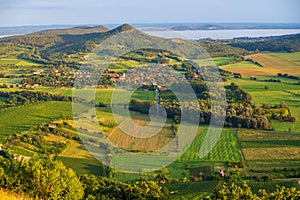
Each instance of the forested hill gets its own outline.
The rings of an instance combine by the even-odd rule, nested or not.
[[[252,51],[256,50],[257,49],[261,51],[273,51],[277,52],[280,51],[295,52],[300,51],[300,34],[292,34],[294,35],[273,36],[268,37],[248,38],[237,38],[232,41],[234,42],[229,43],[230,46],[247,49],[247,50]]]
[[[101,26],[88,27],[90,26],[80,26],[71,28],[61,29],[54,29],[46,30],[38,32],[29,35],[49,35],[47,36],[56,35],[76,35],[94,33],[101,32],[105,32],[109,30],[109,29],[104,26],[103,26],[99,25]]]
[[[110,50],[117,51],[122,44],[117,44],[127,41],[127,43],[131,45],[131,49],[139,48],[144,45],[158,44],[154,48],[172,50],[176,54],[183,55],[181,56],[189,55],[189,57],[197,58],[199,55],[203,55],[208,52],[212,57],[223,56],[241,55],[247,50],[230,46],[218,41],[212,42],[211,41],[207,42],[190,40],[176,39],[165,39],[148,35],[142,32],[128,24],[124,24],[114,29],[108,31],[104,26],[90,27],[77,27],[66,29],[60,29],[48,30],[20,36],[9,37],[0,39],[0,55],[6,55],[8,51],[15,53],[17,57],[38,62],[53,64],[58,61],[69,62],[66,58],[79,53],[90,53],[95,47],[95,46],[105,40],[122,32],[128,32],[129,34],[122,35],[122,41],[116,41],[110,46]],[[123,46],[126,46],[124,42]],[[19,54],[15,52],[20,52]]]

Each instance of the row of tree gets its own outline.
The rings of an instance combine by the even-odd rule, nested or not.
[[[154,200],[159,199],[166,199],[169,193],[168,190],[166,190],[153,181],[141,181],[133,183],[124,183],[110,178],[98,177],[91,175],[87,175],[80,177],[71,169],[64,166],[62,162],[56,161],[48,161],[36,160],[27,162],[25,161],[20,162],[4,158],[0,155],[0,187],[5,188],[14,192],[23,193],[29,196],[40,199],[58,199],[62,200],[67,199],[77,200],[84,199],[101,199],[105,200],[132,199],[137,199],[146,200],[150,199]]]

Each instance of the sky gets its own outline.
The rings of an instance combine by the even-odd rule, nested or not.
[[[0,26],[34,25],[71,24],[110,24],[133,23],[178,23],[191,22],[210,23],[214,22],[229,23],[240,23],[244,22],[257,23],[300,23],[300,0],[204,0],[110,0],[0,0]]]

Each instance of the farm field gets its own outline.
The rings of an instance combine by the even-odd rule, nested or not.
[[[70,144],[69,145],[60,155],[56,156],[55,160],[60,160],[67,166],[74,169],[78,174],[82,175],[87,174],[91,174],[103,176],[103,165],[95,158],[91,155],[91,154],[85,147],[82,143],[78,143],[77,141],[70,140]]]
[[[203,158],[199,158],[199,154],[200,148],[204,140],[204,138],[206,134],[207,129],[201,130],[200,128],[199,134],[195,139],[191,145],[183,155],[180,160],[186,162],[191,161],[214,161],[218,162],[235,161],[240,161],[242,158],[240,152],[240,147],[238,143],[236,135],[236,131],[232,129],[223,129],[223,131],[217,143],[210,153],[206,156]]]
[[[22,78],[0,78],[0,84],[11,84],[22,83],[20,82],[24,79]]]
[[[20,66],[24,67],[29,66],[36,66],[40,65],[38,63],[34,63],[34,62],[22,59],[14,58],[0,58],[0,66],[3,65],[9,65]]]
[[[194,62],[200,66],[204,66],[213,65],[211,64],[218,66],[225,65],[229,63],[234,61],[234,58],[232,57],[217,57],[215,58],[206,59],[198,60],[193,60]]]
[[[230,64],[219,66],[220,69],[228,71],[232,73],[239,73],[243,76],[262,76],[275,75],[273,74],[267,73],[261,66],[257,65],[252,62],[247,61],[243,61],[241,62]]]
[[[249,55],[245,57],[248,58],[249,58],[263,66],[265,72],[269,74],[270,75],[277,75],[277,73],[280,73],[298,76],[299,75],[300,75],[299,69],[300,65],[299,65],[295,63],[290,59],[290,60],[280,58],[279,56],[275,56],[271,54],[252,54],[254,55]]]
[[[38,125],[51,122],[56,119],[60,118],[63,113],[66,116],[72,116],[72,102],[41,102],[25,106],[9,108],[0,110],[0,137],[3,137],[17,133],[16,134],[20,133],[27,130],[31,127],[35,127]]]
[[[113,96],[111,95],[113,95],[118,98],[113,100],[115,104],[119,104],[130,103],[123,100],[127,97],[128,93],[129,92],[121,89],[117,89],[109,88],[107,89],[95,89],[95,96],[93,96],[94,92],[92,89],[86,89],[76,90],[74,95],[78,96],[83,97],[88,100],[92,100],[94,99],[96,103],[100,102],[106,105],[111,105],[111,100]],[[155,92],[153,91],[149,91],[135,90],[135,92],[133,93],[131,98],[137,99],[145,101],[153,101],[155,96]],[[61,94],[67,96],[71,96],[73,92],[71,91],[73,90],[66,90]]]
[[[251,62],[251,61],[242,61],[242,62],[234,63],[234,64],[221,65],[220,68],[228,71],[233,73],[240,73],[242,76],[277,76],[278,73],[286,74],[298,76],[300,75],[299,69],[300,65],[298,63],[297,58],[296,58],[298,54],[295,53],[296,55],[278,54],[253,54],[253,55],[247,55],[246,58],[248,58],[254,61],[254,62]],[[254,62],[256,62],[259,63],[260,65],[255,64]],[[284,56],[287,56],[284,58]]]
[[[282,170],[285,168],[290,169],[295,169],[299,168],[300,158],[300,133],[292,133],[264,131],[244,130],[240,130],[238,133],[238,137],[241,143],[243,153],[245,158],[246,164],[248,171],[252,174],[260,174],[262,170],[266,174],[269,169],[269,173],[276,173],[273,169]]]
[[[296,106],[290,106],[289,108],[292,115],[293,116],[296,118],[296,122],[292,123],[285,122],[281,122],[276,120],[271,120],[271,123],[274,130],[279,131],[290,132],[288,131],[300,133],[300,107]]]
[[[271,56],[277,57],[281,59],[286,60],[290,62],[296,63],[296,64],[300,65],[300,52],[290,52],[288,53],[269,53],[269,55],[273,55]]]
[[[300,130],[300,97],[298,93],[299,91],[300,85],[296,85],[291,79],[287,80],[280,77],[279,79],[287,82],[276,83],[278,82],[269,82],[263,81],[270,78],[263,76],[256,76],[257,80],[252,80],[247,77],[240,79],[232,78],[225,84],[231,84],[229,83],[234,82],[251,95],[252,99],[252,105],[260,104],[259,105],[265,104],[272,105],[279,105],[282,101],[288,106],[292,116],[296,117],[296,122],[291,123],[276,121],[278,120],[271,120],[271,123],[275,131],[284,131],[299,132]],[[265,89],[266,85],[268,88],[267,90]]]
[[[163,185],[167,187],[169,191],[175,191],[179,193],[177,194],[188,194],[200,192],[212,192],[217,186],[219,182],[219,180],[214,180],[216,181],[206,181],[198,182],[186,183],[182,183],[164,184],[166,185]]]

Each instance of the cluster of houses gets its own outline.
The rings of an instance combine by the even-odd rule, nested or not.
[[[23,156],[21,155],[15,154],[13,158],[15,160],[19,162],[24,161],[29,161],[32,157]],[[4,149],[4,145],[2,144],[0,144],[0,151],[3,151]]]
[[[6,85],[8,89],[9,88],[27,88],[30,89],[28,88],[34,89],[32,88],[37,88],[41,85],[37,84],[9,84],[11,85]]]
[[[119,83],[122,84],[127,85],[134,84],[143,85],[147,85],[151,84],[152,85],[156,85],[160,90],[164,90],[167,89],[161,85],[167,86],[182,79],[182,75],[173,73],[173,72],[169,70],[169,69],[162,66],[158,66],[152,67],[153,66],[148,66],[146,67],[139,67],[132,70],[127,73],[122,75],[119,79]]]

